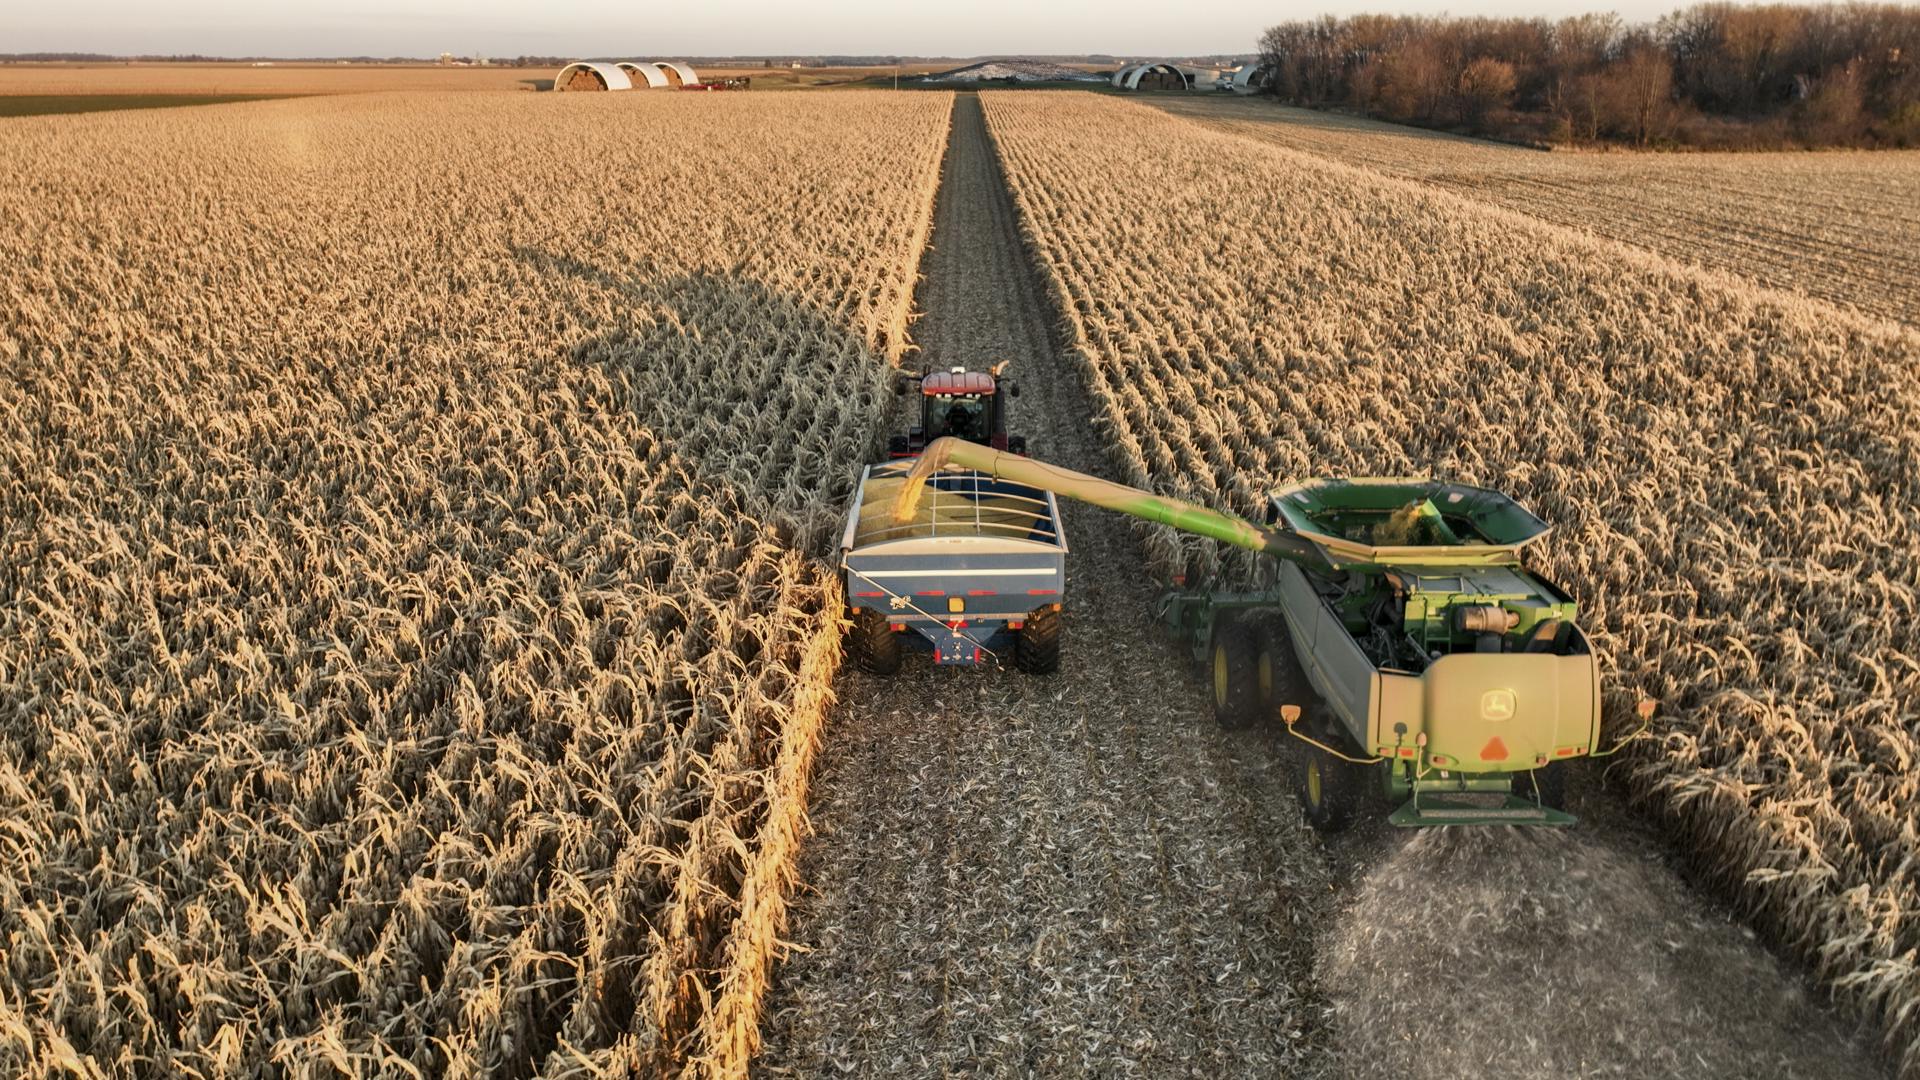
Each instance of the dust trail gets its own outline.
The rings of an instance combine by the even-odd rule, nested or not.
[[[1588,830],[1432,829],[1386,843],[1360,878],[1325,941],[1321,977],[1353,1052],[1346,1064],[1356,1078],[1457,1078],[1495,1069],[1505,1077],[1737,1077],[1820,1080],[1881,1075],[1858,1040],[1841,1030],[1774,958],[1756,946],[1750,931],[1704,908],[1658,860],[1627,849],[1623,839]]]

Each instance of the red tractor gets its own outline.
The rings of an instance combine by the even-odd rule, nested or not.
[[[1007,399],[1019,396],[1018,384],[1001,376],[1008,365],[1003,362],[986,371],[969,371],[962,367],[919,375],[901,374],[894,385],[897,394],[905,396],[916,384],[920,392],[921,407],[919,422],[909,428],[908,434],[889,437],[889,457],[895,459],[917,457],[932,438],[953,437],[1017,454],[1026,454],[1026,438],[1007,434]]]

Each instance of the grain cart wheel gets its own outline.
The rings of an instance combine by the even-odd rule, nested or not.
[[[1258,650],[1256,636],[1238,620],[1221,620],[1215,627],[1212,637],[1212,677],[1214,712],[1217,723],[1224,729],[1233,730],[1246,728],[1260,717],[1261,697],[1257,664]]]
[[[1029,674],[1046,675],[1058,671],[1063,626],[1059,612],[1049,607],[1036,610],[1028,615],[1014,642],[1014,661],[1018,669]]]
[[[854,612],[848,642],[853,658],[861,669],[877,675],[890,676],[899,672],[902,658],[902,644],[883,614],[875,610],[862,608]]]
[[[1369,767],[1351,762],[1317,746],[1303,744],[1304,752],[1298,785],[1298,795],[1308,821],[1316,830],[1325,833],[1341,832],[1352,824],[1364,799],[1369,781]],[[1314,737],[1321,742],[1334,745],[1324,723],[1310,725]]]
[[[1514,773],[1513,791],[1516,796],[1532,801],[1537,801],[1548,809],[1564,810],[1566,773],[1564,763],[1553,762],[1529,772]]]

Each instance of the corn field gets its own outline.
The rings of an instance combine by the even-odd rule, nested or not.
[[[0,122],[0,817],[0,1072],[9,1075],[738,1075],[756,1046],[760,999],[783,920],[813,749],[839,657],[839,587],[810,555],[877,439],[931,211],[950,97],[833,95],[374,96]]]
[[[1433,185],[1570,228],[1591,232],[1674,259],[1741,275],[1760,284],[1819,297],[1915,325],[1920,323],[1920,151],[1845,151],[1753,153],[1548,153],[1332,113],[1273,106],[1270,102],[1170,96],[1152,102],[1174,114],[1228,132]]]
[[[1134,483],[1254,516],[1266,485],[1305,476],[1433,474],[1507,490],[1558,527],[1537,568],[1575,593],[1605,664],[1609,742],[1626,734],[1637,697],[1661,702],[1655,735],[1617,766],[1772,939],[1808,960],[1828,988],[1878,1019],[1908,1075],[1920,1075],[1920,1006],[1919,771],[1920,632],[1917,628],[1920,337],[1904,327],[1743,283],[1365,170],[1207,130],[1143,105],[1084,95],[996,92],[983,99],[1031,243],[1044,267],[1116,463]],[[1252,573],[1155,526],[1143,538],[1163,575],[1193,564],[1232,577]]]

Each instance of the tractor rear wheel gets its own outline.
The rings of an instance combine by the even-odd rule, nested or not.
[[[1564,810],[1566,773],[1564,762],[1551,762],[1530,772],[1514,773],[1513,794],[1530,801],[1536,801],[1549,809]]]
[[[1026,673],[1040,675],[1054,674],[1059,666],[1063,626],[1059,611],[1044,607],[1028,615],[1014,642],[1014,658],[1016,667]]]
[[[1237,620],[1221,620],[1216,624],[1212,637],[1212,676],[1214,715],[1220,727],[1230,730],[1245,729],[1261,716],[1262,698],[1259,680],[1257,640],[1249,627]]]
[[[863,607],[853,612],[851,629],[848,636],[848,645],[854,659],[860,668],[875,675],[890,676],[899,672],[902,659],[902,644],[883,613]]]

